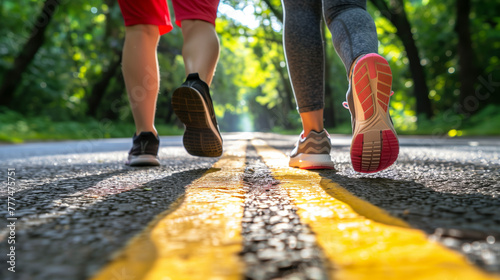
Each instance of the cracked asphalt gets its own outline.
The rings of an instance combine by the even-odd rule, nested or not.
[[[116,139],[38,143],[19,145],[0,145],[0,170],[2,185],[0,192],[0,279],[88,279],[113,257],[115,252],[124,246],[130,238],[137,234],[157,215],[167,209],[171,203],[184,194],[186,186],[203,175],[218,159],[192,157],[183,149],[181,137],[162,137],[160,155],[162,166],[151,168],[131,168],[123,164],[131,144],[131,139]],[[399,158],[393,167],[375,174],[361,174],[353,172],[349,157],[350,137],[332,135],[332,155],[337,171],[320,171],[321,176],[336,182],[355,195],[406,221],[413,227],[424,231],[433,239],[467,256],[470,261],[487,271],[500,274],[500,138],[476,138],[440,139],[424,137],[400,137],[401,149]],[[242,223],[243,230],[249,232],[242,257],[266,273],[247,272],[247,277],[254,279],[278,279],[277,269],[258,263],[259,259],[267,260],[271,250],[264,251],[270,243],[279,243],[286,247],[287,257],[279,256],[282,262],[269,262],[286,266],[286,259],[293,259],[294,248],[289,249],[292,238],[284,236],[263,242],[257,239],[262,228],[247,223],[273,224],[273,213],[260,218],[254,213],[262,201],[272,206],[276,205],[290,211],[288,220],[291,224],[296,219],[287,198],[277,189],[272,191],[278,198],[256,197],[249,188],[245,206],[250,217]],[[7,173],[9,168],[14,169],[15,227],[15,273],[9,272],[9,237]],[[292,150],[297,136],[256,133],[252,136],[263,139],[270,145],[285,152]],[[293,271],[297,279],[324,279],[319,271],[316,278],[304,273],[321,266],[319,256],[301,271]],[[247,134],[223,134],[224,141],[228,142],[250,136]],[[249,158],[247,168],[259,169],[258,159]],[[251,179],[251,174],[246,174],[246,180],[254,185],[271,178]],[[304,237],[311,235],[308,228],[298,228]],[[272,228],[263,235],[274,233]],[[274,230],[278,236],[284,231]],[[312,245],[311,252],[318,250]]]

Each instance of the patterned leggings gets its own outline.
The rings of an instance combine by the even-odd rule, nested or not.
[[[378,53],[378,42],[375,24],[373,20],[366,10],[366,0],[282,0],[284,8],[284,44],[288,68],[298,108],[299,113],[319,110],[324,108],[324,59],[323,40],[320,26],[323,12],[327,26],[332,34],[335,49],[342,60],[347,72],[351,65],[358,56],[369,53]]]

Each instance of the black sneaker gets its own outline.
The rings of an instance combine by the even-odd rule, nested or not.
[[[183,138],[183,144],[188,153],[195,156],[212,157],[218,157],[222,155],[222,138],[219,131],[211,98],[208,85],[204,81],[200,80],[198,73],[193,73],[188,75],[186,81],[178,88],[174,91],[172,99],[172,106],[175,113],[184,124],[186,128]]]
[[[134,135],[133,140],[133,145],[129,153],[128,159],[125,165],[136,166],[156,166],[160,165],[158,156],[159,142],[159,138],[151,132],[142,132],[138,135]]]

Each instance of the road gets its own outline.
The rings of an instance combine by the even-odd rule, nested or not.
[[[123,164],[131,144],[131,139],[112,139],[0,145],[0,168],[2,176],[0,215],[0,279],[263,279],[441,279],[500,279],[500,138],[462,138],[400,137],[401,154],[393,167],[375,174],[361,174],[353,172],[349,157],[350,136],[332,135],[332,155],[337,171],[304,171],[286,168],[286,155],[293,147],[297,137],[263,133],[231,133],[223,135],[225,151],[223,158],[201,158],[189,156],[183,148],[181,137],[161,137],[161,167],[131,168]],[[10,176],[11,188],[6,187]]]

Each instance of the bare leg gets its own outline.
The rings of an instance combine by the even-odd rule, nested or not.
[[[157,136],[157,132],[154,126],[154,121],[159,85],[159,71],[157,59],[156,50],[159,39],[159,34],[158,27],[154,25],[135,25],[126,27],[126,34],[123,52],[122,70],[136,128],[137,135],[143,132],[152,132]]]
[[[307,136],[311,131],[312,130],[319,132],[323,131],[324,127],[323,122],[323,109],[318,110],[300,113],[300,117],[301,117],[304,134],[303,133],[304,137],[308,137]]]
[[[216,65],[219,57],[219,42],[214,25],[208,22],[200,20],[182,20],[182,31],[184,42],[182,51],[183,57],[185,63],[186,75],[190,73],[199,73],[200,78],[210,86],[215,70]]]

